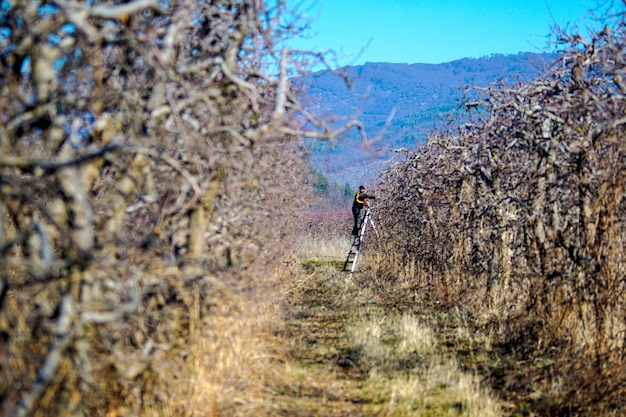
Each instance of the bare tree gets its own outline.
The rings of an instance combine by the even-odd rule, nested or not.
[[[133,415],[167,398],[180,362],[172,359],[169,375],[154,364],[160,352],[183,350],[191,328],[209,314],[217,293],[225,285],[237,291],[259,291],[259,277],[268,277],[287,251],[296,213],[295,190],[307,166],[298,147],[300,136],[332,138],[338,133],[306,113],[297,100],[288,78],[308,70],[308,63],[324,56],[282,48],[283,41],[300,30],[282,0],[269,8],[260,0],[167,2],[152,0],[117,2],[55,0],[3,2],[0,11],[0,324],[3,340],[0,352],[0,398],[6,415],[95,415],[121,401]],[[303,130],[301,121],[315,124],[319,129]]]
[[[592,380],[625,381],[624,374],[605,375],[609,363],[624,363],[624,351],[626,277],[624,251],[626,243],[626,203],[624,191],[626,167],[624,132],[626,101],[624,46],[626,30],[622,17],[589,37],[560,34],[560,41],[570,47],[562,53],[554,67],[542,78],[516,88],[488,88],[480,105],[488,111],[485,123],[463,127],[458,133],[433,136],[427,144],[385,173],[379,185],[377,212],[387,239],[378,243],[388,263],[382,267],[396,275],[410,273],[408,278],[446,304],[469,307],[476,316],[489,317],[505,341],[522,339],[534,346],[559,346],[573,362],[593,363]],[[575,393],[571,401],[581,398],[580,383],[590,377],[576,370],[567,384]],[[606,395],[617,399],[616,382],[605,389],[595,390],[589,404]]]

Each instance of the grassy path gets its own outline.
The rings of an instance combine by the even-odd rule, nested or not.
[[[292,362],[281,386],[274,387],[282,416],[493,416],[503,415],[501,405],[492,400],[489,394],[479,386],[477,378],[461,370],[456,358],[449,351],[459,349],[458,339],[462,339],[462,321],[449,315],[437,315],[416,293],[406,289],[396,294],[391,293],[372,279],[359,275],[351,281],[348,274],[340,272],[337,263],[317,264],[312,262],[304,266],[301,277],[294,282],[286,306],[286,321],[280,335],[286,341]],[[434,327],[439,329],[440,334],[433,332]]]

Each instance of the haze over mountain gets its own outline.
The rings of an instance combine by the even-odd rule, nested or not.
[[[463,122],[466,102],[476,98],[478,93],[468,87],[484,87],[498,81],[511,86],[534,79],[545,71],[555,58],[553,54],[528,53],[509,55],[498,54],[477,59],[467,58],[440,64],[418,64],[370,63],[360,66],[344,67],[334,72],[320,71],[295,81],[302,88],[303,94],[302,100],[313,113],[328,118],[331,114],[333,125],[339,126],[349,120],[356,119],[362,123],[369,140],[365,146],[356,127],[333,142],[307,141],[313,165],[332,182],[347,183],[354,187],[371,181],[377,173],[403,154],[393,151],[400,148],[414,149],[426,140],[429,132],[449,125],[453,126]]]

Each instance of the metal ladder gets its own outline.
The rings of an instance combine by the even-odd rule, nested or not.
[[[353,237],[352,243],[344,264],[342,271],[346,272],[350,271],[351,278],[354,272],[359,254],[367,228],[368,222],[371,223],[377,235],[378,235],[373,220],[370,219],[370,209],[365,209],[361,226],[358,230],[357,235]],[[348,265],[350,265],[350,269],[348,269]]]

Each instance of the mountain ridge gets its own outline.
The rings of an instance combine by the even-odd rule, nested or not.
[[[483,88],[497,81],[510,87],[530,81],[543,73],[556,59],[556,54],[521,52],[517,54],[494,54],[488,57],[474,58],[465,58],[440,64],[368,62],[362,65],[343,67],[334,71],[319,71],[294,81],[302,92],[301,98],[307,109],[316,115],[330,121],[335,128],[354,118],[362,123],[370,142],[365,145],[355,128],[333,142],[305,141],[311,153],[311,161],[316,170],[322,173],[334,182],[348,183],[354,186],[372,181],[375,175],[395,160],[393,149],[404,148],[412,150],[425,141],[429,132],[461,119],[464,111],[464,103],[479,95],[472,88]]]

